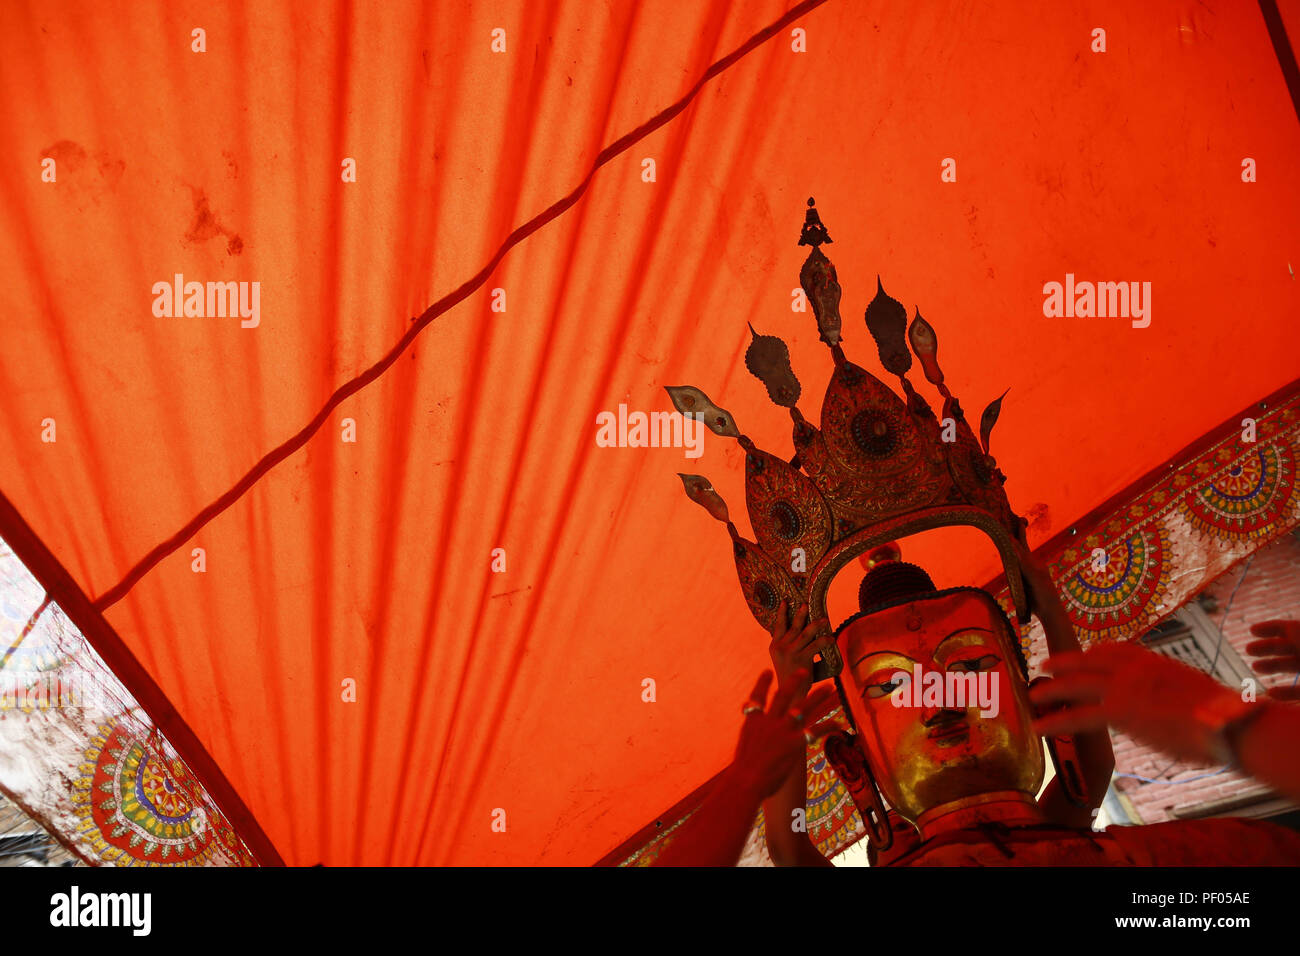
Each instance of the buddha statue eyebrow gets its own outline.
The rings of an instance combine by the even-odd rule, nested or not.
[[[851,665],[854,668],[870,657],[877,656],[893,655],[915,663],[917,661],[908,655],[899,651],[889,650],[877,650],[864,655]]]
[[[943,639],[935,649],[933,656],[937,656],[947,643],[951,640],[959,636],[970,632],[975,631],[990,635],[996,637],[996,633],[990,629],[979,627],[968,627],[960,628],[953,632]]]
[[[936,656],[948,641],[960,635],[975,631],[991,635],[996,637],[995,632],[987,628],[965,626],[956,630],[942,640],[933,652]],[[850,666],[855,668],[865,660],[872,656],[892,654],[916,663],[915,659],[900,651],[884,649],[884,650],[873,651],[861,657]]]

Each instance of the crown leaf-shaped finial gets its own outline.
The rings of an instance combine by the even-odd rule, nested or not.
[[[714,404],[703,391],[693,386],[665,386],[675,408],[685,416],[693,416],[704,423],[714,433],[723,437],[741,438],[741,434],[731,413]]]
[[[745,359],[747,369],[764,384],[772,401],[779,406],[793,408],[799,399],[801,392],[800,384],[792,369],[788,347],[782,339],[777,336],[758,334],[751,323],[752,341],[746,352]]]
[[[1009,387],[1003,394],[989,404],[982,413],[980,423],[980,438],[985,455],[989,454],[989,444],[991,432],[999,417],[1003,398],[1009,391]]]
[[[941,392],[946,394],[943,373],[937,361],[937,334],[931,325],[925,320],[917,309],[913,320],[908,330],[908,338],[913,351],[917,357],[927,380],[932,384],[940,388]]]
[[[814,249],[807,258],[800,272],[800,285],[812,307],[817,324],[821,341],[834,348],[840,343],[842,322],[839,309],[842,290],[838,282],[834,264],[818,249]]]
[[[704,476],[679,474],[689,498],[700,505],[713,517],[725,523],[732,542],[732,552],[742,591],[752,613],[764,629],[770,631],[776,621],[780,603],[784,600],[791,608],[800,603],[801,591],[787,573],[756,543],[742,537],[728,517],[726,504]]]
[[[726,524],[730,524],[728,509],[726,503],[713,488],[709,480],[703,476],[678,473],[678,477],[682,480],[686,493],[690,499],[698,504],[714,518]]]
[[[903,306],[885,292],[878,276],[878,292],[866,309],[865,320],[869,330],[877,344],[882,365],[887,371],[902,376],[911,368],[912,358],[906,346],[905,337],[907,325],[906,312]]]

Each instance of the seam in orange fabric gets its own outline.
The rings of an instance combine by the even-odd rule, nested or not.
[[[340,403],[376,380],[396,362],[426,326],[481,287],[511,248],[576,204],[585,193],[599,168],[680,114],[711,79],[726,70],[792,22],[827,1],[805,0],[722,59],[716,61],[681,99],[601,151],[586,176],[575,189],[509,235],[491,259],[477,274],[425,310],[391,350],[370,368],[338,388],[319,411],[301,430],[266,455],[233,487],[200,512],[177,533],[151,550],[115,585],[92,602],[101,613],[122,599],[145,574],[184,544],[205,525],[241,498],[260,478],[310,440]]]

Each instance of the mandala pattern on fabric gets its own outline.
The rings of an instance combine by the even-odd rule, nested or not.
[[[822,745],[819,741],[814,749],[810,749],[806,767],[807,787],[805,824],[809,837],[821,853],[829,859],[861,838],[865,831],[859,814],[851,796],[826,758]],[[837,707],[824,720],[832,720],[843,729],[849,729],[841,707]],[[766,825],[765,814],[759,814],[759,836],[766,839]]]
[[[1295,496],[1295,463],[1281,443],[1262,443],[1239,456],[1203,485],[1191,487],[1179,503],[1179,512],[1196,528],[1203,533],[1236,543],[1267,537],[1286,516]]]
[[[1169,534],[1162,522],[1151,522],[1104,546],[1098,541],[1086,541],[1088,557],[1058,584],[1063,585],[1066,608],[1075,625],[1090,632],[1093,640],[1102,640],[1128,633],[1130,624],[1140,618],[1147,618],[1154,606],[1161,605],[1168,588],[1170,569],[1168,564]]]
[[[82,778],[75,784],[73,801],[82,820],[80,829],[103,861],[121,866],[206,865],[216,852],[246,866],[253,863],[222,816],[202,804],[200,786],[179,759],[167,759],[143,736],[118,723],[102,726],[86,751]]]
[[[810,839],[828,859],[856,841],[863,832],[859,814],[850,794],[826,759],[824,751],[819,745],[808,765],[807,825]]]
[[[1092,525],[1084,541],[1069,544],[1048,565],[1062,601],[1086,641],[1132,639],[1172,614],[1198,591],[1243,558],[1300,523],[1300,496],[1296,491],[1296,462],[1300,455],[1300,396],[1295,396],[1256,418],[1256,441],[1244,441],[1234,418],[1229,436],[1171,467],[1164,475]],[[1035,620],[1022,633],[1022,644],[1028,646],[1041,637],[1041,626]],[[1136,554],[1138,565],[1127,560],[1136,543],[1158,544],[1158,553]],[[1106,552],[1106,564],[1094,571],[1093,551],[1099,547]],[[1006,588],[997,597],[1006,608]],[[1136,585],[1137,602],[1126,592]],[[1154,586],[1148,595],[1143,590],[1149,582]],[[1155,569],[1137,566],[1152,561]]]

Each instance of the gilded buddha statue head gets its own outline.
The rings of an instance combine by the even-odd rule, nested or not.
[[[914,565],[890,560],[869,570],[859,590],[860,611],[837,628],[834,639],[844,666],[836,679],[855,733],[853,740],[887,804],[910,822],[923,824],[931,816],[984,800],[991,795],[1020,795],[1031,801],[1042,785],[1045,767],[1040,740],[1033,730],[1026,665],[1014,632],[1002,609],[985,590],[965,587],[937,591],[926,572]]]

